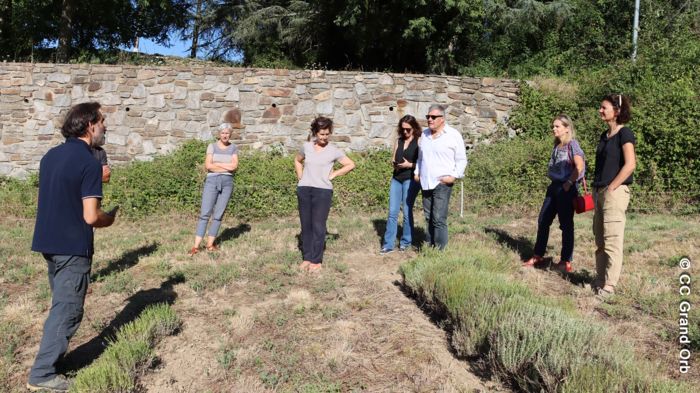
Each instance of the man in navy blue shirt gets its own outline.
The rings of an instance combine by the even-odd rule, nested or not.
[[[83,314],[83,306],[88,285],[93,251],[93,228],[110,226],[114,221],[114,212],[107,213],[101,209],[102,189],[102,167],[90,151],[102,138],[106,129],[99,102],[77,104],[69,110],[60,132],[66,139],[65,143],[50,149],[42,159],[40,165],[38,207],[32,249],[43,254],[48,266],[48,276],[52,294],[51,308],[45,323],[40,348],[30,374],[27,386],[30,390],[68,391],[69,383],[63,376],[56,374],[56,366],[67,350],[69,341],[79,327]]]

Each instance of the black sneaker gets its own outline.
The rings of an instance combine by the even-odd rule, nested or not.
[[[69,381],[61,375],[56,375],[51,379],[43,382],[35,383],[28,382],[26,386],[30,391],[38,391],[61,392],[68,392],[70,385]]]
[[[384,248],[382,248],[379,253],[381,255],[385,255],[394,252],[394,249]]]

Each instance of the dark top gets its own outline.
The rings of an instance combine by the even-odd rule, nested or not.
[[[623,127],[614,135],[608,140],[606,131],[602,133],[596,150],[596,154],[594,178],[593,187],[607,187],[618,174],[625,163],[622,148],[624,144],[629,143],[636,144],[635,136],[629,128]],[[621,184],[628,185],[633,182],[633,176],[632,174]]]
[[[93,228],[84,221],[82,200],[91,197],[102,199],[102,166],[93,156],[87,143],[77,138],[67,138],[66,142],[49,150],[40,162],[38,204],[36,222],[31,250],[48,254],[71,255],[91,257],[93,253]]]
[[[404,151],[404,138],[399,138],[395,155],[393,160],[397,163],[403,163],[404,158],[413,164],[411,168],[395,168],[393,174],[393,178],[402,182],[413,177],[413,172],[416,166],[416,162],[418,158],[418,139],[415,136]]]
[[[102,166],[104,166],[108,165],[108,160],[106,152],[102,147],[96,146],[91,149],[92,154],[94,158],[98,160]]]

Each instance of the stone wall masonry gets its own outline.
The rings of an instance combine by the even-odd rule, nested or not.
[[[59,129],[63,117],[71,106],[82,102],[97,101],[102,104],[108,130],[105,148],[112,164],[151,159],[158,154],[168,154],[186,139],[211,140],[220,122],[227,121],[234,124],[233,140],[239,147],[264,150],[273,147],[294,152],[307,137],[310,123],[318,114],[331,117],[335,124],[332,140],[342,148],[357,151],[392,145],[398,120],[405,114],[413,114],[425,126],[424,116],[432,102],[447,105],[447,122],[462,132],[468,147],[487,141],[499,125],[504,125],[511,110],[518,102],[518,84],[511,80],[428,75],[310,70],[254,69],[222,67],[150,67],[118,65],[2,63],[0,67],[0,174],[22,178],[37,170],[39,161],[48,149],[64,141]]]

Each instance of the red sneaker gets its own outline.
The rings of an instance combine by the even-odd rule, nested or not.
[[[557,269],[563,272],[568,273],[572,272],[573,271],[572,264],[570,261],[560,261],[557,265]]]
[[[188,255],[191,256],[193,256],[198,253],[199,253],[199,249],[194,247],[193,247],[188,251]]]
[[[543,257],[535,255],[534,254],[531,258],[523,262],[522,267],[533,267],[543,261]]]

